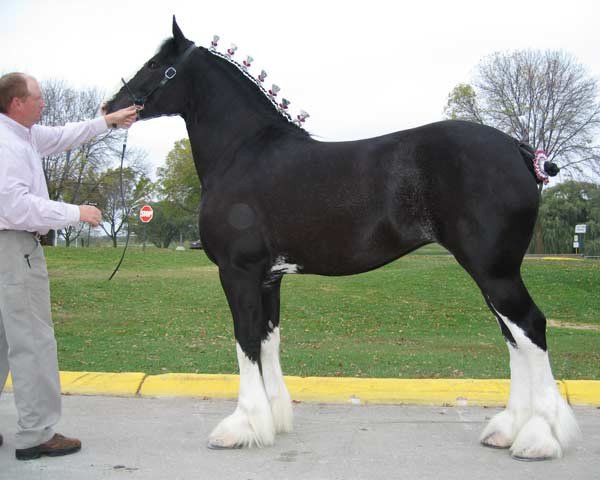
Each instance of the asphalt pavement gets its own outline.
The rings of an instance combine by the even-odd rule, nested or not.
[[[253,480],[268,479],[446,479],[450,480],[491,479],[495,480],[556,479],[600,480],[600,408],[590,406],[573,407],[583,432],[583,440],[562,458],[552,461],[528,463],[512,460],[507,451],[486,448],[478,445],[478,436],[488,419],[500,409],[470,406],[452,407],[300,403],[294,403],[295,429],[293,433],[278,435],[274,447],[214,452],[206,448],[206,441],[212,428],[236,407],[232,400],[207,400],[185,397],[158,398],[99,396],[63,396],[63,417],[57,429],[63,434],[80,438],[83,443],[83,451],[70,456],[18,462],[14,456],[14,436],[16,417],[12,394],[4,393],[0,398],[0,431],[4,436],[4,444],[0,449],[0,480],[51,480],[142,479],[146,480],[231,479]]]

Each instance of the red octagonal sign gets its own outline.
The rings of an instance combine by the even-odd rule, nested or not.
[[[144,205],[141,209],[139,215],[140,219],[143,223],[147,223],[151,221],[153,217],[153,210],[151,206],[149,205]]]

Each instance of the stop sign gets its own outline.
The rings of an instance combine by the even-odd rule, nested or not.
[[[143,223],[147,223],[151,221],[153,217],[153,210],[151,206],[149,205],[144,205],[141,209],[139,215],[140,219]]]

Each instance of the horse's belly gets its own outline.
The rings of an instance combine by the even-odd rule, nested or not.
[[[295,271],[286,273],[306,273],[332,276],[357,274],[378,268],[431,241],[423,236],[419,229],[407,228],[401,232],[396,231],[389,225],[382,223],[375,225],[365,224],[341,227],[333,224],[328,228],[306,228],[295,235],[288,235],[285,241],[281,242],[275,254],[276,261],[293,266]]]

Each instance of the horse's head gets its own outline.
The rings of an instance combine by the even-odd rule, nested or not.
[[[186,103],[185,88],[183,88],[185,81],[180,72],[185,70],[188,58],[196,49],[193,42],[185,38],[174,17],[172,29],[173,37],[166,40],[155,55],[148,60],[129,82],[124,83],[124,85],[113,98],[106,103],[105,108],[106,112],[110,113],[135,103],[142,108],[139,114],[140,118],[151,118],[166,115],[182,114]]]

